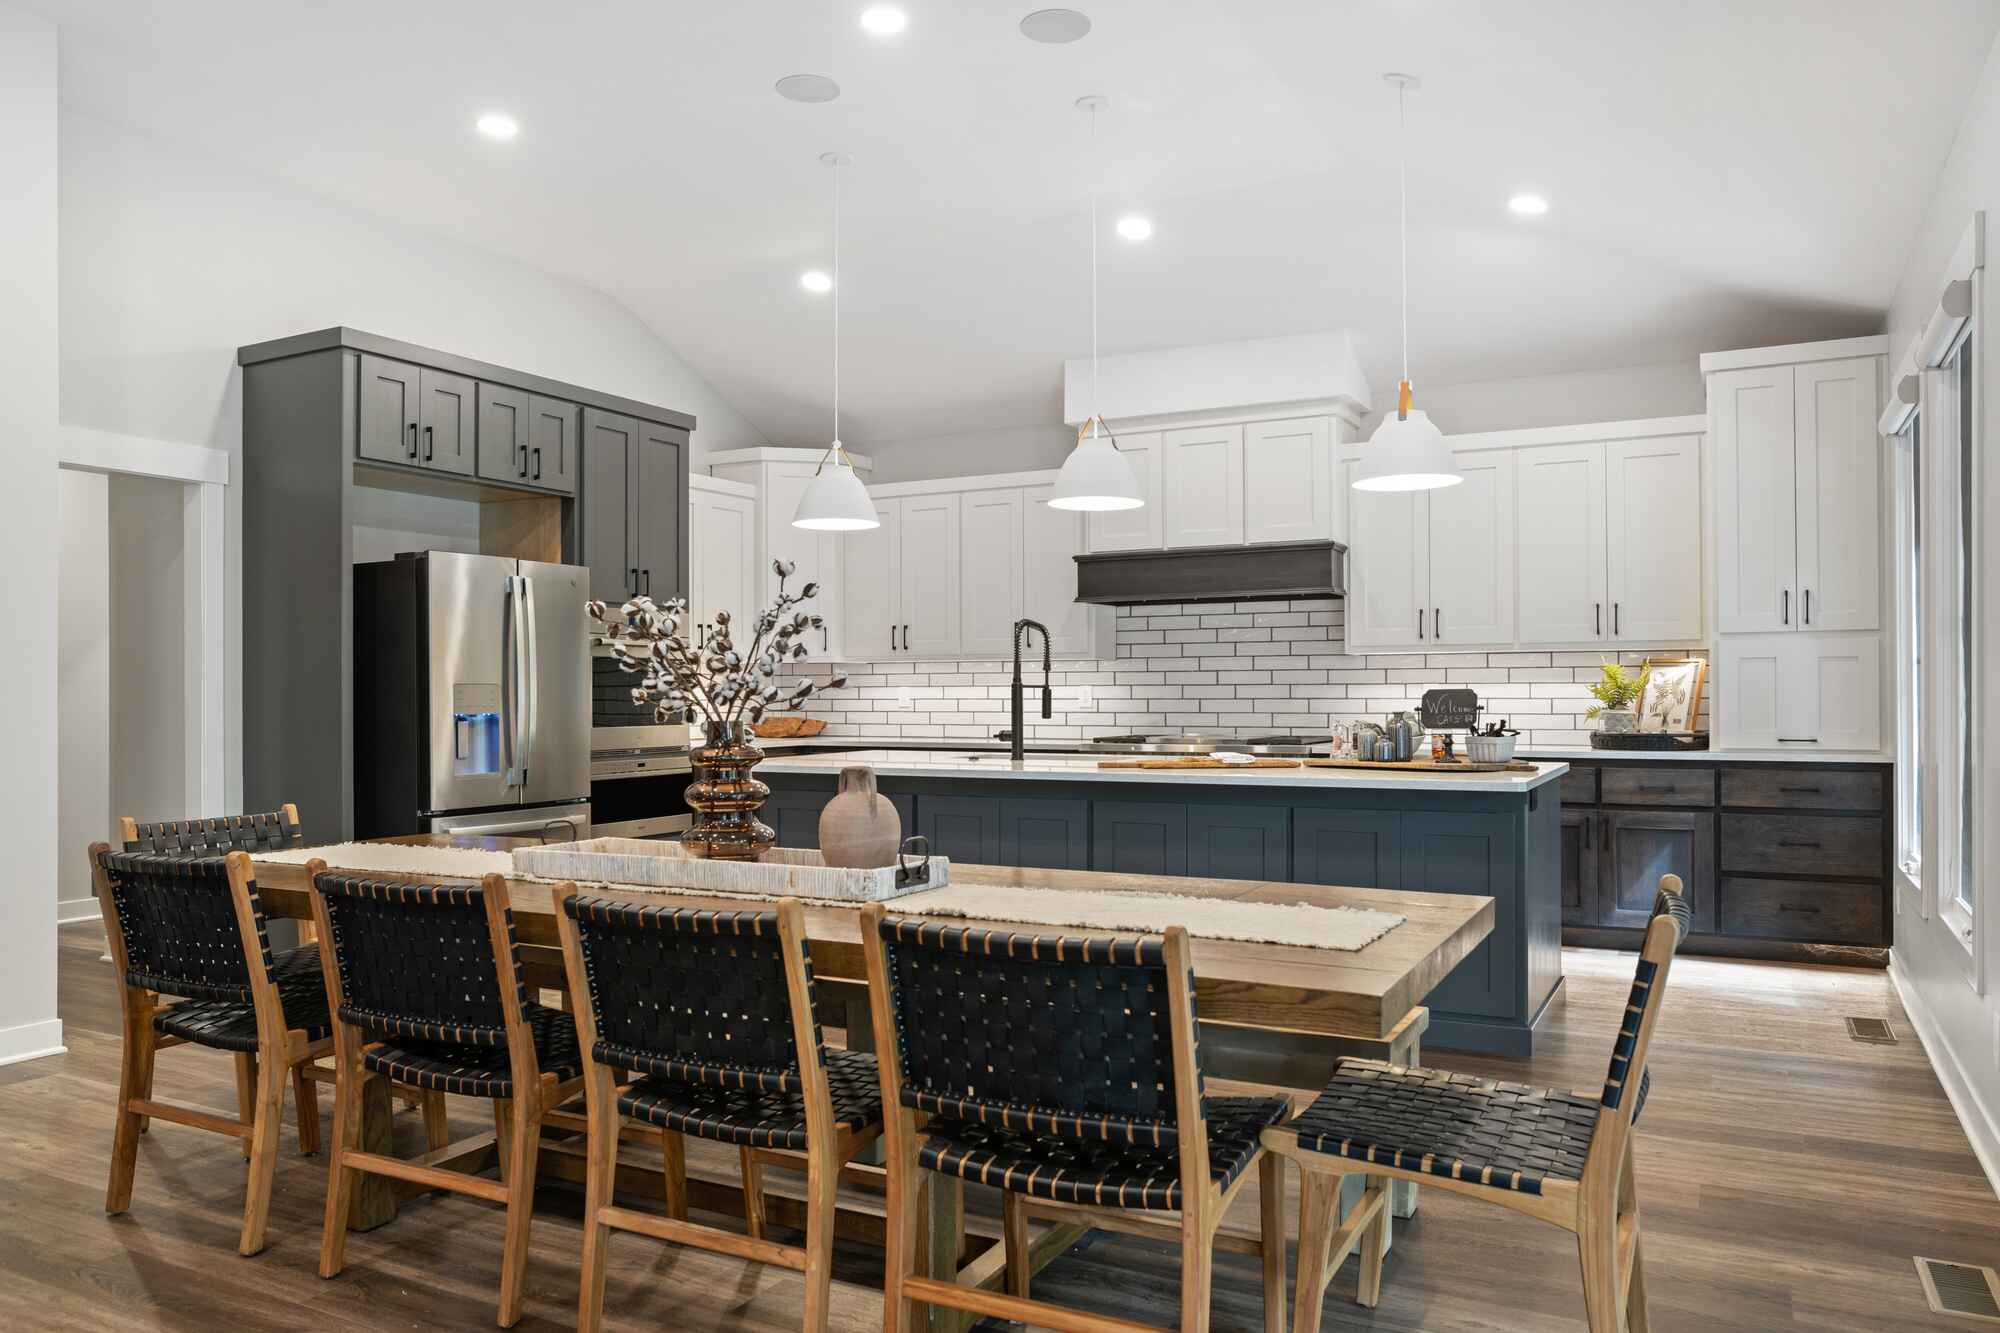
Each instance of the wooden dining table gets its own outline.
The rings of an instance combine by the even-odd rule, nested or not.
[[[1239,902],[1365,908],[1400,913],[1406,921],[1360,949],[1350,950],[1194,937],[1191,942],[1204,1053],[1228,1046],[1232,1031],[1321,1053],[1326,1073],[1341,1054],[1367,1054],[1401,1063],[1416,1063],[1428,1015],[1422,1001],[1494,928],[1495,900],[1477,895],[953,863],[949,872],[952,884],[1178,896]],[[872,1050],[858,905],[807,905],[804,920],[821,999],[846,1004],[848,1047]],[[968,1256],[961,1181],[934,1175],[928,1192],[925,1262],[932,1277],[996,1286],[1005,1278],[998,1246]],[[556,925],[555,884],[509,877],[507,885],[524,972],[531,986],[568,995]],[[311,908],[304,865],[258,860],[254,864],[259,899],[271,917],[310,920]],[[753,908],[769,899],[660,893],[590,884],[592,894],[646,903],[729,910]],[[581,1180],[584,1147],[579,1133],[546,1135],[542,1170],[548,1177]],[[743,1213],[741,1186],[689,1171],[688,1202],[715,1212]],[[363,1142],[387,1151],[392,1110],[389,1088],[373,1079],[363,1110]],[[364,1230],[393,1218],[399,1197],[396,1182],[383,1180],[360,1200],[351,1223]],[[384,841],[507,851],[534,841],[516,838],[421,835]],[[1063,1251],[1089,1228],[1074,1222],[1048,1228],[1034,1240],[1037,1266]],[[880,1242],[880,1211],[842,1210],[840,1234]],[[659,1193],[658,1168],[621,1162],[620,1186]],[[773,1195],[767,1216],[780,1225],[803,1226],[803,1206],[789,1196]],[[491,1145],[477,1138],[450,1165],[476,1169],[492,1159]],[[964,924],[1049,933],[1055,928],[995,920]],[[937,1310],[931,1327],[948,1332],[964,1326],[952,1311]],[[1400,1191],[1394,1213],[1407,1217],[1415,1206],[1415,1189]],[[1309,1092],[1318,1087],[1302,1078],[1281,1080]],[[440,879],[366,871],[375,878]]]

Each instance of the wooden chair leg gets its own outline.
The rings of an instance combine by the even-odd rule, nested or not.
[[[1184,1211],[1182,1221],[1181,1298],[1180,1333],[1208,1333],[1210,1322],[1213,1231],[1197,1213]]]
[[[302,1155],[310,1156],[319,1152],[321,1148],[318,1089],[316,1083],[307,1076],[305,1062],[292,1067],[292,1081],[299,1149]]]
[[[105,1205],[107,1214],[120,1214],[129,1208],[135,1173],[139,1134],[143,1132],[144,1118],[127,1110],[132,1100],[149,1094],[152,1055],[151,1032],[152,1007],[145,993],[128,987],[122,997],[124,1026],[119,1087],[111,1162]]]
[[[664,1202],[667,1216],[675,1220],[686,1221],[688,1209],[685,1158],[685,1142],[681,1134],[668,1130],[661,1130]]]
[[[512,1327],[520,1318],[531,1223],[533,1214],[537,1163],[541,1125],[539,1119],[531,1118],[525,1110],[530,1103],[512,1098],[510,1108],[514,1112],[507,1146],[505,1180],[509,1190],[501,1274],[501,1288],[497,1324],[504,1328]]]
[[[238,1253],[247,1256],[257,1254],[264,1246],[282,1119],[286,1069],[279,1052],[267,1051],[256,1061],[257,1076],[254,1091],[250,1165]]]
[[[234,1058],[240,1122],[247,1127],[254,1123],[256,1103],[257,1058],[253,1053],[237,1052]],[[252,1156],[252,1141],[246,1137],[240,1143],[242,1156],[247,1160]]]
[[[599,1116],[594,1116],[590,1127],[586,1167],[578,1333],[597,1333],[601,1327],[606,1278],[606,1265],[610,1228],[599,1221],[600,1210],[613,1202],[620,1126],[614,1109],[607,1126]],[[679,1135],[667,1134],[663,1137],[678,1142]],[[678,1220],[685,1220],[684,1206]]]
[[[889,1162],[885,1192],[886,1224],[885,1230],[884,1333],[917,1333],[915,1306],[902,1296],[904,1280],[917,1274],[919,1241],[927,1208],[924,1176],[913,1159]]]
[[[1643,1245],[1639,1227],[1638,1206],[1632,1146],[1629,1136],[1626,1141],[1621,1163],[1617,1213],[1620,1219],[1630,1217],[1632,1232],[1632,1250],[1629,1273],[1622,1275],[1621,1301],[1625,1309],[1625,1321],[1630,1333],[1648,1333],[1649,1325],[1646,1303],[1642,1255]],[[1617,1235],[1617,1227],[1614,1223],[1613,1236]]]
[[[450,1142],[445,1094],[434,1090],[423,1090],[420,1095],[420,1105],[425,1133],[427,1148],[433,1152],[444,1147]]]
[[[337,1277],[343,1266],[348,1222],[359,1172],[345,1166],[345,1154],[360,1147],[363,1092],[361,1085],[363,1074],[358,1061],[349,1062],[343,1058],[337,1060],[336,1088],[328,1155],[329,1178],[326,1195],[319,1269],[321,1278]]]
[[[1024,1197],[1011,1191],[1002,1193],[1003,1227],[1006,1264],[1006,1292],[1024,1300],[1030,1296],[1032,1268],[1028,1214]]]
[[[493,1101],[493,1109],[498,1157],[498,1168],[503,1184],[508,1181],[512,1158],[510,1141],[512,1136],[513,1104],[511,1099],[500,1098]]]
[[[1608,1198],[1599,1207],[1587,1200],[1581,1210],[1578,1244],[1589,1333],[1621,1333],[1623,1322],[1620,1317],[1621,1297],[1617,1256],[1616,1226]]]
[[[755,1159],[752,1150],[746,1147],[740,1150],[741,1175],[745,1206],[746,1228],[753,1239],[764,1238],[766,1215],[761,1166]]]
[[[157,1050],[157,1037],[149,1019],[141,1028],[143,1053],[141,1059],[141,1074],[137,1091],[138,1096],[149,1100],[152,1096],[155,1065]],[[148,1133],[150,1126],[150,1117],[139,1117],[138,1131],[141,1135]]]
[[[830,1315],[833,1245],[836,1222],[839,1168],[830,1148],[809,1150],[806,1230],[805,1295],[803,1333],[826,1333]]]
[[[1379,1301],[1384,1261],[1387,1252],[1392,1214],[1393,1181],[1386,1177],[1369,1177],[1368,1187],[1356,1207],[1365,1207],[1373,1197],[1380,1196],[1381,1207],[1363,1235],[1361,1243],[1357,1300],[1363,1307],[1374,1308]]]
[[[1264,1318],[1265,1333],[1287,1333],[1285,1286],[1286,1270],[1286,1231],[1284,1205],[1285,1177],[1285,1158],[1275,1153],[1265,1152],[1260,1160],[1258,1185],[1260,1200],[1260,1242],[1262,1251]]]
[[[1631,1262],[1632,1266],[1626,1293],[1626,1322],[1629,1333],[1649,1333],[1650,1326],[1647,1311],[1643,1266],[1643,1241],[1635,1235]]]
[[[1331,1277],[1327,1262],[1334,1232],[1342,1176],[1307,1168],[1301,1170],[1301,1199],[1296,1281],[1294,1296],[1294,1333],[1320,1333],[1325,1291]]]

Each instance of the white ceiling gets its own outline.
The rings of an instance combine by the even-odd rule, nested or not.
[[[1088,148],[1077,95],[1102,91],[1103,343],[1108,352],[1349,327],[1378,394],[1396,378],[1394,99],[1379,73],[1404,68],[1426,80],[1411,102],[1413,375],[1420,386],[1666,360],[1710,349],[1874,331],[2000,18],[1992,0],[1925,0],[1919,22],[1896,0],[1546,0],[1509,4],[1440,0],[1079,0],[1095,30],[1067,48],[1030,44],[1014,25],[1046,0],[904,0],[910,29],[887,42],[859,30],[863,0],[571,0],[349,0],[337,5],[289,0],[38,0],[62,26],[64,102],[595,285],[628,304],[776,443],[820,442],[828,431],[830,300],[800,290],[799,272],[831,262],[827,149],[846,150],[842,434],[855,447],[929,434],[1059,420],[1062,359],[1088,351]],[[770,85],[794,71],[832,75],[845,95],[825,106],[783,102]],[[519,140],[492,145],[471,132],[476,113],[495,106],[520,118]],[[1127,208],[1155,217],[1155,239],[1130,246],[1109,230]],[[1503,201],[1528,186],[1551,198],[1546,218],[1515,220]]]

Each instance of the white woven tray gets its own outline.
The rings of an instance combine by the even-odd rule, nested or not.
[[[830,901],[885,901],[948,884],[948,858],[940,856],[907,860],[907,873],[894,866],[872,869],[828,867],[818,850],[775,848],[756,861],[713,860],[689,856],[678,842],[619,838],[601,838],[517,849],[512,854],[517,873],[539,879],[778,897],[792,896]]]

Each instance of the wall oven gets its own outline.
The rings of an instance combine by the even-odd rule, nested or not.
[[[635,677],[621,670],[604,649],[593,655],[591,790],[591,823],[594,836],[644,838],[676,835],[692,827],[692,814],[684,797],[692,776],[689,755],[689,730],[684,722],[655,723],[651,704],[637,705],[630,700]]]

